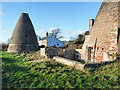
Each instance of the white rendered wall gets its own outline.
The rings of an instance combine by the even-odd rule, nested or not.
[[[47,40],[47,47],[55,46],[58,47],[64,47],[64,43],[56,38],[52,35],[48,37]]]
[[[42,44],[42,40],[38,41],[39,46],[43,45]]]

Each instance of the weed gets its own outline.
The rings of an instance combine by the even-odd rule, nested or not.
[[[120,74],[118,73],[118,69],[119,63],[117,62],[113,64],[114,63],[112,63],[108,65],[97,68],[88,68],[83,71],[74,69],[74,68],[58,63],[53,60],[37,62],[29,62],[29,60],[33,60],[36,58],[37,59],[41,60],[41,57],[35,57],[35,56],[41,52],[29,53],[20,53],[22,54],[16,53],[8,53],[5,51],[3,51],[2,54],[2,68],[3,66],[2,75],[2,84],[3,88],[8,88],[12,87],[17,88],[119,88],[119,80]],[[35,58],[33,58],[34,56]]]

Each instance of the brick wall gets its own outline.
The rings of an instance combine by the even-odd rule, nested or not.
[[[120,54],[120,3],[119,1],[118,8],[118,13],[119,11],[118,15],[119,14],[118,19],[119,23],[118,21],[118,33],[119,31],[118,36],[118,54]]]
[[[109,53],[112,54],[112,53],[115,53],[118,52],[117,38],[118,38],[118,2],[104,2],[102,3],[101,7],[97,15],[93,27],[92,26],[91,33],[90,33],[90,40],[89,40],[90,45],[93,48],[93,51],[92,52],[93,52],[93,55],[91,55],[91,59],[93,59],[93,56],[95,55],[95,59],[97,62],[101,62],[103,60],[103,57],[104,57],[103,55],[105,55],[103,54],[105,52],[105,53]],[[96,48],[94,49],[95,42],[97,38],[97,42],[96,42]],[[95,53],[93,51],[95,50]],[[120,49],[120,46],[119,49]],[[98,48],[98,49],[97,48]]]

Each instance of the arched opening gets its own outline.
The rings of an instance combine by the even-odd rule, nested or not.
[[[41,46],[38,47],[40,48],[45,48],[45,45],[41,45]]]

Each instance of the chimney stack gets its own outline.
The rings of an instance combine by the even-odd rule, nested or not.
[[[94,19],[90,19],[89,22],[89,35],[91,32],[91,28],[93,27],[94,23]]]
[[[48,32],[46,32],[46,37],[48,37]]]

